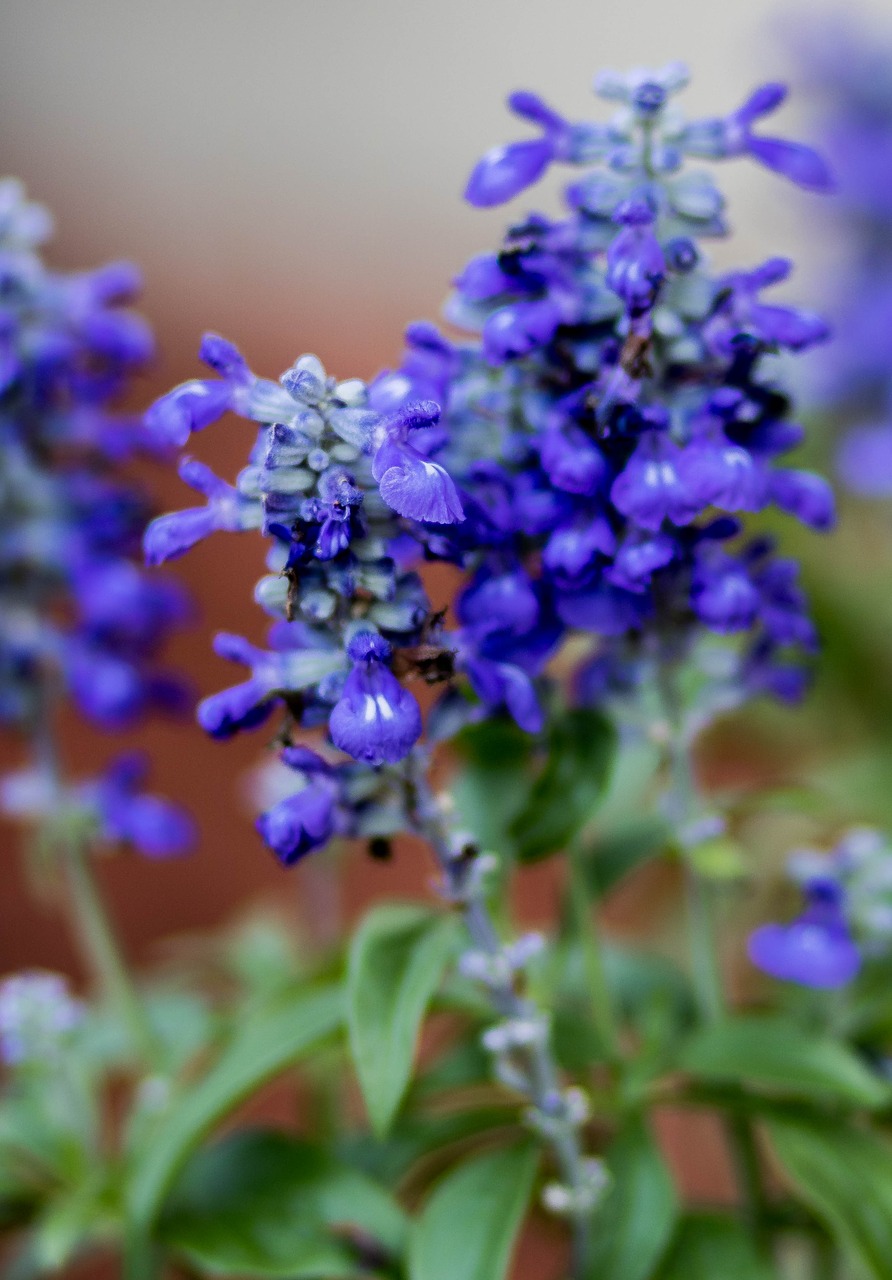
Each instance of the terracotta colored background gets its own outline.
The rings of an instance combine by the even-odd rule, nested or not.
[[[470,167],[486,146],[524,133],[503,108],[503,98],[513,87],[533,87],[571,116],[588,112],[593,70],[686,58],[696,74],[687,109],[711,114],[736,106],[753,84],[785,74],[790,35],[809,10],[764,0],[570,0],[313,0],[153,0],[152,5],[125,0],[5,0],[0,45],[0,171],[18,174],[59,219],[51,260],[67,269],[122,255],[136,259],[146,271],[145,309],[161,342],[158,367],[136,396],[142,402],[196,371],[195,353],[202,330],[213,327],[238,342],[256,370],[274,376],[304,350],[314,350],[338,376],[369,376],[397,355],[405,322],[436,313],[449,279],[469,255],[494,243],[506,215],[469,210],[459,197]],[[298,900],[312,891],[306,869],[285,877],[251,832],[243,774],[262,751],[262,733],[219,746],[188,725],[154,725],[136,736],[154,756],[156,788],[189,804],[201,822],[201,847],[191,859],[157,866],[125,855],[105,865],[102,877],[134,958],[157,959],[173,934],[226,921],[255,899]],[[175,642],[170,658],[190,671],[202,695],[231,682],[232,669],[209,652],[210,633],[221,627],[261,639],[264,619],[250,601],[253,582],[262,570],[259,541],[220,536],[176,566],[198,600],[197,625]],[[737,240],[719,256],[744,263],[767,251],[800,257],[813,206],[793,193],[779,202],[776,180],[745,164],[727,169]],[[26,965],[80,971],[60,919],[25,891],[14,831],[1,828],[4,890],[0,898],[0,973]],[[428,871],[417,847],[405,842],[393,867],[356,859],[344,880],[350,912],[375,896],[424,889]],[[233,422],[196,442],[196,452],[231,478],[245,456],[245,431]],[[65,739],[72,770],[87,771],[119,745],[70,724]],[[552,870],[533,871],[520,892],[525,916],[547,918],[553,898]],[[688,1177],[707,1190],[716,1183],[714,1144],[688,1132]],[[159,502],[187,506],[188,494],[174,477],[158,477]],[[526,1250],[523,1274],[542,1274]],[[796,295],[809,298],[809,276]]]

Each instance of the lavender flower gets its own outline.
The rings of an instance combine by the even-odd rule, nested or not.
[[[655,651],[692,654],[703,635],[736,636],[736,662],[707,696],[724,705],[762,691],[797,697],[815,638],[791,562],[774,561],[767,542],[746,542],[739,516],[775,506],[817,530],[833,526],[833,497],[824,479],[777,462],[803,439],[769,357],[808,349],[828,337],[827,325],[812,313],[764,300],[763,293],[787,277],[791,263],[775,257],[749,270],[713,275],[699,242],[725,232],[722,195],[704,171],[682,172],[685,158],[750,156],[804,187],[828,190],[829,170],[810,148],[760,136],[754,126],[784,100],[781,86],[766,85],[726,118],[687,124],[669,101],[688,79],[683,66],[673,64],[659,71],[601,74],[595,90],[621,107],[607,124],[570,124],[530,95],[514,95],[510,105],[544,130],[541,140],[497,149],[483,158],[471,177],[466,198],[478,205],[500,204],[531,185],[555,161],[583,170],[566,191],[568,215],[555,221],[535,212],[515,219],[498,253],[476,256],[456,279],[445,317],[477,337],[455,345],[429,327],[411,326],[402,367],[384,372],[370,385],[369,402],[389,411],[436,394],[445,442],[438,457],[458,483],[467,520],[426,545],[428,553],[464,565],[470,576],[456,607],[463,627],[457,657],[488,709],[514,702],[520,723],[536,724],[531,687],[571,629],[589,634],[603,694],[648,680]],[[481,595],[481,583],[522,583],[525,590]]]
[[[188,601],[177,583],[146,573],[136,562],[140,537],[149,514],[145,495],[126,473],[125,464],[132,454],[158,454],[158,443],[139,421],[114,414],[113,401],[153,353],[153,338],[143,319],[126,307],[139,288],[139,272],[125,262],[67,275],[50,271],[37,252],[51,227],[46,211],[28,202],[18,182],[0,182],[0,258],[3,264],[2,345],[0,391],[0,720],[33,736],[51,736],[55,702],[64,690],[88,720],[108,730],[131,726],[149,709],[178,710],[188,701],[188,690],[158,663],[167,634],[188,616]],[[158,799],[138,796],[130,787],[111,803],[111,772],[93,785],[108,801],[103,822],[117,827],[117,835],[154,856],[182,846],[190,832],[187,819]],[[43,810],[29,813],[34,821],[48,821],[61,805],[64,788],[45,749],[39,748],[46,791]]]
[[[887,176],[892,159],[892,46],[887,35],[849,22],[825,20],[811,27],[807,41],[796,40],[805,75],[818,101],[818,122],[823,142],[839,175],[835,236],[845,247],[843,259],[830,278],[826,301],[835,318],[838,337],[829,360],[815,370],[821,407],[830,408],[844,429],[837,457],[838,474],[851,491],[868,498],[887,498],[892,491],[892,377],[888,353],[888,334],[892,318],[892,207]]]
[[[208,507],[160,516],[145,535],[146,557],[155,564],[178,555],[212,532],[260,529],[268,540],[268,575],[257,584],[256,601],[274,618],[266,650],[226,633],[216,637],[217,652],[248,667],[248,679],[203,700],[197,719],[212,736],[222,739],[264,723],[278,707],[285,711],[285,740],[297,731],[326,728],[333,744],[367,770],[401,762],[422,733],[421,713],[414,694],[400,682],[407,677],[430,682],[452,675],[451,648],[415,571],[402,565],[421,558],[426,544],[442,536],[438,530],[463,520],[462,502],[451,477],[434,456],[442,445],[438,404],[422,398],[383,415],[371,407],[365,386],[357,380],[335,383],[314,356],[304,356],[275,383],[254,377],[234,347],[212,334],[205,337],[201,355],[222,378],[187,384],[159,400],[146,416],[148,428],[183,442],[184,423],[194,430],[208,426],[211,416],[233,408],[261,426],[246,466],[232,487],[192,461],[181,463],[181,476],[208,496]],[[265,813],[257,827],[276,855],[289,866],[346,824],[337,815],[337,796],[356,771],[342,761],[339,766],[312,778]],[[285,759],[300,777],[306,772],[285,750]]]
[[[0,982],[0,1059],[9,1066],[18,1067],[50,1061],[57,1058],[70,1034],[79,1024],[83,1015],[82,1005],[71,997],[66,980],[59,975],[47,972],[34,971],[12,975]]]
[[[828,855],[807,849],[790,856],[789,874],[800,885],[806,901],[805,911],[789,925],[767,924],[754,931],[749,941],[749,955],[754,965],[777,978],[816,988],[845,986],[856,977],[866,958],[887,955],[892,945],[892,850],[882,834],[870,828],[854,828],[845,834]]]
[[[857,975],[861,965],[861,955],[851,935],[844,911],[844,894],[836,880],[814,878],[805,887],[807,907],[802,915],[788,925],[764,924],[751,935],[748,946],[750,959],[759,968],[776,978],[815,988],[834,988],[846,985]]]

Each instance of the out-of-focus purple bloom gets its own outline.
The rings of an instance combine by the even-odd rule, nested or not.
[[[110,765],[101,779],[85,788],[82,794],[95,808],[100,828],[100,838],[108,842],[128,844],[148,858],[164,858],[186,853],[196,840],[194,823],[184,810],[158,796],[142,792],[140,788],[148,769],[147,760],[140,754],[129,754],[120,757]]]
[[[52,1062],[57,1058],[70,1034],[82,1021],[84,1010],[82,1004],[71,996],[67,981],[62,975],[41,971],[29,971],[8,976],[0,982],[0,1060],[13,1067]]]
[[[816,878],[805,885],[807,909],[789,925],[767,924],[755,930],[748,942],[748,953],[755,966],[776,978],[812,988],[835,988],[847,985],[855,978],[861,966],[861,954],[851,934],[844,910],[845,898],[843,889],[835,879]]]
[[[487,360],[494,365],[523,358],[552,338],[560,321],[560,312],[556,305],[545,298],[527,301],[519,301],[496,310],[487,320],[483,329],[483,350]]]
[[[257,819],[257,828],[265,842],[284,866],[291,866],[310,852],[327,844],[335,830],[335,795],[332,787],[325,782],[309,782],[304,789],[281,801]]]
[[[886,498],[892,496],[892,423],[882,423],[875,425],[865,425],[852,428],[844,438],[838,453],[838,467],[843,482],[854,492],[870,498]]]
[[[504,203],[539,180],[552,160],[566,158],[572,141],[572,126],[544,103],[536,94],[517,91],[508,98],[508,105],[513,112],[539,126],[543,132],[542,138],[496,147],[490,150],[473,170],[465,191],[465,200],[478,207],[489,207]]]
[[[723,120],[707,121],[688,127],[684,142],[686,149],[692,153],[718,158],[746,155],[808,190],[827,192],[834,190],[835,184],[829,167],[819,153],[805,145],[775,138],[760,136],[753,133],[754,123],[773,112],[786,100],[788,90],[784,84],[768,83],[757,88],[738,110]]]
[[[324,637],[307,636],[315,643],[269,651],[260,649],[239,636],[221,632],[215,637],[214,646],[217,653],[228,660],[244,664],[251,669],[252,674],[249,680],[205,698],[198,706],[197,715],[200,724],[212,736],[219,739],[228,739],[238,732],[258,727],[270,716],[277,697],[295,694],[337,672],[342,667],[342,657],[338,651],[325,643]]]
[[[611,500],[619,511],[643,529],[657,532],[666,519],[678,525],[687,524],[697,516],[704,505],[699,493],[699,477],[685,474],[683,451],[665,432],[649,431],[644,434],[634,453],[611,487]]]
[[[820,316],[798,309],[761,303],[759,295],[761,290],[786,280],[792,265],[788,259],[775,257],[748,271],[734,272],[722,278],[719,284],[721,303],[709,328],[710,341],[721,351],[731,355],[742,334],[748,335],[769,347],[779,347],[801,352],[827,339],[830,332],[827,324]]]
[[[460,647],[460,662],[478,696],[489,711],[497,711],[504,706],[520,728],[529,733],[539,733],[544,724],[544,716],[532,682],[528,674],[515,664],[489,659],[471,651],[462,652]]]
[[[191,508],[158,516],[148,525],[143,538],[146,560],[149,565],[158,565],[183,554],[198,542],[216,531],[238,531],[259,526],[261,517],[255,503],[245,500],[236,489],[215,475],[208,466],[193,458],[184,458],[179,465],[179,475],[190,487],[203,494],[208,499],[205,507]]]
[[[698,617],[713,630],[721,634],[748,630],[756,620],[760,604],[760,595],[740,561],[712,547],[700,558],[694,571],[691,594],[692,605]]]
[[[539,448],[541,465],[551,483],[555,488],[578,495],[593,496],[603,484],[608,474],[608,467],[603,454],[596,443],[590,439],[576,426],[550,427],[542,436]]]
[[[614,220],[622,225],[623,229],[610,244],[607,255],[606,283],[622,300],[630,316],[639,317],[652,309],[666,276],[666,262],[663,251],[653,229],[655,218],[654,210],[646,200],[634,199],[622,203],[614,215]]]

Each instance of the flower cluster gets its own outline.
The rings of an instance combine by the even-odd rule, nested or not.
[[[35,971],[12,975],[0,982],[0,1060],[11,1067],[56,1060],[65,1041],[82,1020],[84,1007],[70,995],[66,979],[54,973]]]
[[[68,692],[83,715],[102,728],[127,727],[149,707],[179,708],[187,697],[181,685],[156,664],[168,630],[187,615],[186,597],[174,582],[146,573],[135,558],[149,511],[144,494],[123,473],[121,464],[134,454],[158,449],[140,419],[116,415],[109,406],[153,352],[153,338],[143,319],[125,306],[139,288],[138,272],[128,263],[114,263],[91,271],[62,275],[47,268],[37,250],[52,228],[45,209],[26,200],[20,184],[10,179],[0,182],[0,721],[37,735],[50,717],[57,693]]]
[[[803,684],[801,655],[814,649],[815,637],[792,561],[775,556],[769,539],[742,540],[740,516],[774,506],[819,530],[834,520],[832,493],[823,478],[777,462],[803,438],[771,360],[775,353],[805,350],[828,336],[821,318],[762,298],[789,274],[790,262],[775,257],[751,269],[717,275],[709,271],[700,240],[725,233],[722,196],[706,171],[682,171],[685,159],[747,155],[806,188],[826,191],[832,183],[824,162],[810,148],[754,133],[755,122],[781,104],[785,90],[766,84],[729,118],[687,123],[670,100],[687,76],[675,63],[661,71],[599,76],[595,90],[619,106],[607,124],[569,123],[529,92],[512,95],[510,107],[542,130],[542,137],[495,148],[473,170],[465,195],[474,206],[497,205],[526,189],[555,162],[575,166],[583,172],[566,190],[567,216],[556,219],[532,211],[513,222],[499,251],[476,256],[458,276],[445,315],[452,324],[479,335],[472,343],[453,343],[430,324],[411,325],[401,366],[380,374],[368,388],[371,407],[389,413],[422,396],[440,402],[447,441],[442,458],[461,486],[467,520],[427,541],[429,553],[453,557],[471,574],[456,606],[472,668],[478,656],[487,663],[477,692],[500,679],[502,697],[525,728],[536,723],[528,686],[570,629],[598,638],[580,686],[594,697],[638,681],[654,642],[682,655],[704,634],[747,638],[725,679],[741,697],[760,690],[795,698]]]
[[[803,913],[788,925],[772,923],[761,926],[749,937],[749,955],[755,966],[776,978],[814,988],[834,988],[846,985],[856,977],[866,956],[888,954],[892,941],[892,860],[889,842],[881,833],[869,828],[856,828],[846,833],[829,855],[807,850],[792,855],[789,865],[790,876],[800,885],[806,904]]]
[[[411,401],[389,416],[370,408],[365,384],[358,380],[335,382],[314,356],[303,356],[276,383],[253,375],[234,346],[215,335],[207,335],[200,353],[218,377],[184,383],[157,402],[146,415],[147,428],[163,441],[182,446],[192,433],[232,410],[260,426],[247,466],[231,486],[190,457],[181,462],[180,475],[207,498],[204,506],[160,516],[146,529],[145,550],[151,564],[177,557],[211,532],[258,529],[268,538],[268,573],[257,585],[256,600],[273,619],[266,650],[230,633],[217,635],[216,652],[247,667],[248,679],[201,702],[198,720],[211,735],[221,739],[264,723],[277,705],[285,710],[284,741],[290,742],[292,730],[326,727],[332,743],[354,761],[373,768],[402,761],[423,732],[421,711],[404,678],[434,683],[453,674],[454,656],[411,561],[420,555],[419,537],[464,519],[462,502],[450,476],[434,456],[442,444],[438,405],[428,400]],[[356,784],[356,768],[333,765],[307,748],[286,746],[281,757],[304,786],[260,819],[260,831],[286,865],[327,841],[347,820],[339,816],[338,797]]]
[[[839,175],[840,196],[835,205],[843,240],[848,242],[848,258],[833,276],[833,295],[827,300],[836,318],[838,337],[823,372],[822,400],[849,424],[838,458],[841,477],[850,489],[865,496],[888,497],[892,492],[892,374],[888,350],[888,334],[892,321],[892,199],[887,176],[892,165],[892,43],[847,22],[819,23],[804,45],[804,71],[819,99],[824,144]]]

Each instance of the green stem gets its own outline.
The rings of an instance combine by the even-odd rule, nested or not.
[[[710,883],[699,874],[689,851],[685,850],[685,877],[692,976],[699,1009],[704,1022],[714,1020],[723,1014],[725,1005],[713,916]],[[682,707],[676,684],[674,663],[664,661],[659,664],[659,685],[669,732],[668,759],[670,783],[667,799],[668,818],[679,833],[691,825],[699,815],[700,806],[690,749],[682,721]]]
[[[620,1035],[606,976],[603,951],[597,920],[597,910],[590,905],[578,851],[572,849],[568,858],[569,886],[569,901],[575,933],[582,949],[586,986],[589,993],[593,1023],[603,1044],[609,1061],[615,1065],[623,1059]]]
[[[741,1115],[731,1115],[726,1118],[725,1127],[736,1179],[741,1195],[743,1216],[748,1230],[757,1247],[766,1255],[770,1246],[770,1233],[767,1226],[767,1206],[763,1190],[761,1165],[752,1124]]]
[[[839,1256],[834,1243],[830,1238],[822,1235],[814,1238],[814,1259],[813,1272],[814,1280],[838,1280],[839,1272]]]
[[[130,1235],[125,1239],[122,1274],[123,1280],[158,1280],[162,1273],[163,1259],[161,1252],[148,1236],[139,1233]]]
[[[595,1200],[588,1201],[588,1164],[581,1143],[580,1124],[570,1118],[549,1038],[536,1038],[516,1051],[523,1060],[525,1080],[522,1090],[542,1118],[552,1121],[545,1133],[562,1181],[575,1204],[569,1213],[571,1233],[571,1280],[585,1280],[590,1252],[591,1218]],[[464,881],[469,865],[456,855],[455,832],[430,788],[425,755],[418,748],[405,765],[408,805],[415,831],[428,841],[441,871],[446,899],[459,905],[474,949],[496,961],[502,956],[502,944],[489,908],[479,891],[467,892]],[[485,983],[494,1013],[501,1019],[528,1022],[545,1018],[529,998],[518,993],[512,976]]]
[[[684,865],[692,978],[701,1020],[705,1023],[717,1021],[725,1015],[726,1007],[714,918],[711,881],[699,873],[690,850],[684,849]],[[668,816],[678,832],[682,832],[702,816],[690,748],[684,728],[682,706],[676,683],[676,662],[660,661],[658,681],[670,734],[668,752],[670,787],[667,799]],[[757,1243],[765,1252],[768,1248],[768,1235],[765,1225],[765,1202],[759,1156],[751,1124],[742,1116],[727,1116],[723,1123],[741,1200],[741,1212]]]
[[[101,989],[116,1008],[134,1043],[147,1064],[157,1060],[157,1042],[124,961],[118,940],[99,893],[88,851],[84,843],[75,838],[65,842],[60,851],[73,905],[73,920],[85,954]]]
[[[711,886],[686,860],[685,875],[693,982],[702,1019],[707,1022],[717,1020],[724,1015],[725,1003],[717,955],[717,947],[711,900]]]

